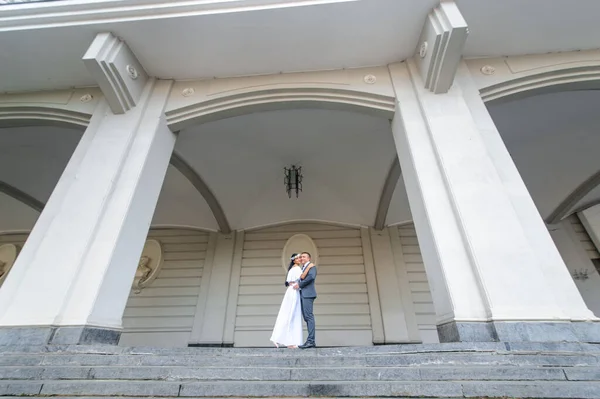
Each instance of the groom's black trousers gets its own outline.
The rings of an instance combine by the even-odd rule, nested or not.
[[[315,321],[313,313],[313,305],[315,298],[307,298],[301,297],[301,306],[303,317],[307,325],[308,335],[307,339],[305,343],[308,344],[315,344]]]

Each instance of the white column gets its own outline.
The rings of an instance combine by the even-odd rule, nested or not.
[[[470,85],[470,76],[466,66],[460,65],[454,84],[446,94],[435,94],[426,89],[413,60],[390,67],[397,98],[397,113],[392,127],[415,224],[424,259],[438,318],[438,330],[442,341],[475,340],[579,340],[579,329],[566,322],[596,320],[587,308],[569,274],[474,85]]]
[[[403,297],[396,272],[396,266],[393,249],[391,244],[389,231],[386,229],[379,231],[372,229],[362,229],[363,249],[365,248],[365,243],[370,243],[378,289],[382,323],[385,341],[383,343],[388,344],[414,342],[418,341],[418,337],[414,333],[417,326],[408,324],[409,317],[405,312],[405,307],[403,301]],[[369,298],[370,302],[373,300]]]
[[[203,277],[203,285],[201,289],[205,291],[204,298],[198,302],[194,323],[190,339],[190,345],[197,346],[221,346],[224,342],[225,324],[228,307],[230,284],[232,276],[232,263],[236,247],[243,245],[243,241],[236,243],[236,239],[244,235],[217,233],[215,237],[215,244],[209,275]]]
[[[126,113],[118,115],[113,114],[104,99],[93,115],[91,122],[24,248],[11,273],[0,291],[0,332],[16,337],[24,334],[33,341],[39,340],[57,343],[114,342],[118,339],[122,316],[143,246],[174,145],[175,136],[166,125],[163,111],[173,82],[149,80],[144,88],[137,106]],[[28,327],[19,330],[5,327]]]

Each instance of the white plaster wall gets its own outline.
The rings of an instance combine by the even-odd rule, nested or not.
[[[152,222],[152,226],[186,226],[212,230],[218,230],[218,226],[213,215],[211,210],[203,197],[189,181],[186,177],[179,172],[176,168],[171,165],[168,168],[158,201]]]
[[[5,194],[0,192],[0,232],[29,231],[32,229],[39,216],[39,212]]]

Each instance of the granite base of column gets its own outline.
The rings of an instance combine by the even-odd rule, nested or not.
[[[507,322],[498,321],[494,322],[450,322],[437,326],[440,342],[560,342],[575,342],[596,343],[600,342],[600,322]]]
[[[117,345],[122,331],[97,327],[79,326],[62,326],[58,327],[46,326],[36,326],[34,327],[0,327],[0,345],[90,345],[94,344],[111,345]]]

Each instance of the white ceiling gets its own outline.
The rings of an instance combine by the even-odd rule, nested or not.
[[[20,7],[31,7],[42,11],[39,4],[0,7],[0,92],[46,89],[95,85],[80,59],[98,31],[110,31],[125,39],[151,75],[163,78],[192,79],[383,65],[403,60],[413,54],[426,14],[440,1],[436,0],[366,0],[306,1],[307,6],[300,6],[298,1],[268,1],[283,4],[269,9],[251,10],[237,9],[219,13],[199,13],[189,16],[153,13],[137,18],[131,12],[109,19],[101,15],[71,23],[68,16],[53,24],[41,26],[34,19],[17,30],[5,20]],[[466,56],[473,57],[541,53],[581,49],[600,48],[600,25],[596,22],[600,11],[600,0],[456,0],[470,27],[470,33],[464,52]],[[114,0],[70,1],[96,8],[103,3],[118,3]],[[43,10],[51,10],[66,2],[45,3]]]
[[[596,49],[600,48],[600,25],[597,20],[600,15],[600,1],[596,0],[455,0],[469,26],[470,33],[463,54],[468,57],[483,57],[534,54],[553,52]]]
[[[257,113],[206,124],[181,131],[175,148],[201,176],[219,201],[232,228],[243,229],[279,222],[311,219],[361,225],[373,225],[380,195],[389,169],[395,156],[395,150],[388,120],[361,114],[326,110],[292,110]],[[22,127],[0,129],[0,179],[45,202],[49,196],[81,135],[79,131],[58,128]],[[218,230],[216,222],[205,200],[175,168],[169,167],[152,223],[161,226],[188,226]],[[29,210],[23,210],[9,199],[0,199],[0,231],[9,227],[20,230],[33,228]],[[302,165],[304,177],[304,189],[299,198],[289,199],[285,191],[283,168],[292,164]],[[410,220],[410,210],[401,189],[393,204],[391,214],[403,221]],[[14,220],[16,212],[20,214],[21,224]]]
[[[600,114],[597,109],[600,102],[600,91],[573,91],[540,95],[488,107],[507,147],[541,214],[545,218],[550,215],[555,208],[587,178],[600,170]],[[573,208],[577,209],[582,204],[600,200],[600,190],[596,189],[588,195]]]
[[[293,220],[312,219],[362,225],[373,225],[380,194],[389,169],[395,156],[395,150],[388,120],[356,113],[322,110],[289,110],[257,113],[228,119],[182,130],[175,148],[200,174],[220,202],[233,229],[245,229],[273,223]],[[303,191],[298,199],[288,197],[285,191],[283,168],[293,164],[300,165],[304,176]],[[396,205],[408,211],[407,203]]]

